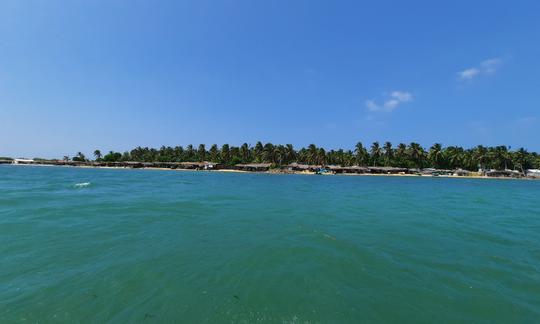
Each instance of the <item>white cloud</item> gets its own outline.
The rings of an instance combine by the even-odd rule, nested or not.
[[[488,73],[488,74],[496,72],[496,71],[500,66],[502,62],[502,60],[498,58],[491,58],[493,59],[488,59],[483,61],[481,64],[481,66],[483,70],[483,72]]]
[[[412,100],[412,94],[408,92],[399,91],[395,91],[391,93],[391,97],[396,98],[398,101],[403,102],[407,102]]]
[[[369,109],[367,110],[373,111],[377,111],[381,108],[372,100],[367,100],[366,103],[366,107]]]
[[[368,110],[374,112],[380,112],[378,111],[387,112],[391,112],[397,108],[403,103],[412,101],[413,97],[411,93],[402,91],[393,91],[388,95],[382,104],[378,104],[373,100],[367,100],[365,104]]]
[[[400,101],[396,99],[390,99],[386,101],[385,101],[383,106],[386,110],[391,111],[398,107],[400,103]]]
[[[458,75],[461,80],[470,80],[480,74],[480,70],[476,68],[471,68],[458,72]]]
[[[487,75],[495,73],[498,69],[502,63],[502,58],[490,58],[492,59],[487,59],[481,62],[479,66],[475,67],[468,68],[464,70],[457,73],[459,79],[463,81],[468,81],[473,79],[481,75]]]

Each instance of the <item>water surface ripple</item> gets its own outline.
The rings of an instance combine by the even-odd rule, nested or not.
[[[386,177],[277,175],[143,170],[120,170],[15,166],[0,166],[0,322],[72,323],[79,322],[292,323],[434,323],[514,323],[537,322],[540,317],[540,181]]]

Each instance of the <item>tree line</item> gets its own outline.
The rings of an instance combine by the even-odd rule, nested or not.
[[[233,165],[241,163],[271,163],[277,166],[286,165],[295,162],[303,164],[319,165],[364,166],[382,166],[412,168],[463,169],[473,171],[480,169],[513,169],[522,171],[527,169],[540,168],[540,156],[535,152],[529,152],[523,148],[511,151],[507,146],[486,147],[481,145],[467,149],[457,146],[443,147],[439,142],[426,149],[417,143],[405,144],[401,143],[394,147],[389,141],[381,145],[377,142],[372,143],[369,147],[358,142],[353,150],[326,150],[313,144],[296,150],[291,144],[281,145],[257,142],[253,147],[245,143],[240,146],[232,146],[226,143],[220,147],[215,144],[207,148],[206,144],[201,144],[196,147],[192,145],[171,147],[163,146],[159,149],[144,147],[138,147],[128,152],[121,153],[111,151],[103,156],[100,150],[94,150],[95,161],[112,162],[130,161],[143,162],[186,162],[209,161],[229,165]],[[88,159],[79,151],[72,161],[88,161]]]

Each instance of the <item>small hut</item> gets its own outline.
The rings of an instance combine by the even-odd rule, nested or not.
[[[486,171],[485,174],[488,177],[507,177],[518,178],[522,176],[522,175],[519,171],[515,170],[488,170],[490,171]]]
[[[370,171],[369,170],[367,167],[359,166],[352,166],[348,167],[345,167],[344,173],[348,173],[363,174],[364,174]]]
[[[409,173],[409,169],[405,168],[391,167],[368,167],[370,173],[375,174],[402,174]]]
[[[204,161],[202,162],[183,162],[179,163],[179,168],[185,169],[204,170],[211,170],[216,169],[218,168],[218,164],[213,162]]]
[[[127,162],[123,162],[125,167],[132,168],[142,168],[143,166],[144,165],[140,162],[132,161],[125,161]]]
[[[252,163],[248,164],[236,164],[235,167],[236,170],[246,171],[255,172],[264,172],[269,170],[272,164],[270,163]]]
[[[339,165],[328,165],[324,167],[324,168],[332,173],[339,174],[344,173],[345,169],[345,168]]]
[[[470,176],[471,174],[471,172],[467,170],[459,169],[455,170],[454,169],[453,175],[456,176]]]
[[[287,166],[287,168],[291,171],[304,171],[315,172],[319,171],[322,167],[321,165],[310,165],[304,164],[292,163]]]

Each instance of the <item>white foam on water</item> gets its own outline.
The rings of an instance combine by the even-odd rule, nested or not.
[[[74,186],[78,188],[88,187],[90,184],[90,182],[85,182],[83,183],[76,183]]]

